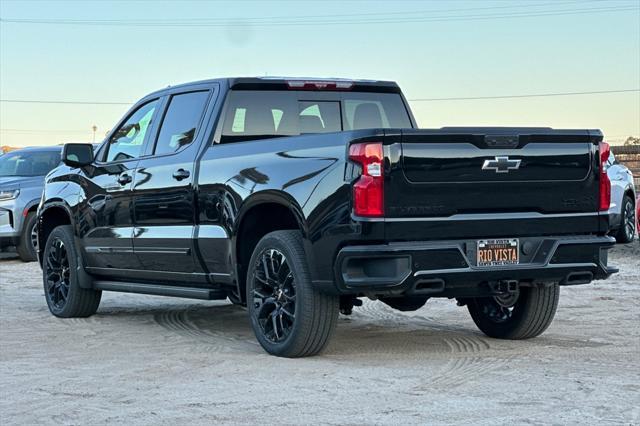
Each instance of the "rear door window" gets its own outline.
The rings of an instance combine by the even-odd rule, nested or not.
[[[185,146],[193,142],[200,122],[204,113],[209,95],[209,91],[199,91],[195,92],[173,95],[171,98],[160,129],[156,143],[154,154],[158,155],[172,153],[176,152]]]

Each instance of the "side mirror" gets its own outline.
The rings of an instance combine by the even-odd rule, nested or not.
[[[69,143],[64,145],[62,152],[62,162],[67,166],[75,168],[82,167],[91,164],[94,159],[94,148],[92,144],[86,143]]]

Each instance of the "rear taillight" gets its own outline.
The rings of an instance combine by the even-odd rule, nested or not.
[[[359,163],[362,167],[362,173],[353,186],[353,204],[354,214],[358,216],[376,217],[380,217],[384,215],[384,187],[383,164],[383,150],[381,142],[369,142],[365,143],[359,143],[351,145],[349,149],[349,159],[354,162]]]
[[[608,210],[611,202],[611,183],[607,173],[607,169],[606,165],[610,154],[610,148],[608,143],[604,142],[600,142],[599,146],[600,158],[600,172],[599,181],[600,195],[599,210],[604,211]]]

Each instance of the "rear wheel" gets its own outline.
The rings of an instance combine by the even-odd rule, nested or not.
[[[326,346],[336,326],[339,306],[339,297],[318,292],[312,286],[301,235],[299,231],[275,231],[264,236],[257,245],[250,260],[247,276],[247,304],[252,327],[260,344],[270,354],[285,357],[303,357],[317,354]]]
[[[101,291],[89,289],[90,283],[84,282],[87,278],[86,274],[79,274],[79,268],[83,267],[79,263],[79,257],[74,244],[73,231],[70,225],[56,227],[49,235],[43,253],[43,282],[46,301],[51,313],[58,317],[86,317],[94,314],[99,306],[101,295]]]
[[[615,236],[618,243],[630,243],[634,238],[636,222],[635,221],[635,212],[632,198],[627,195],[624,195],[621,210],[622,217],[621,218],[621,224],[619,229]]]
[[[522,287],[518,292],[507,295],[491,297],[473,298],[468,303],[468,309],[474,322],[481,331],[491,337],[505,339],[525,339],[535,337],[544,332],[552,322],[557,308],[559,297],[559,284],[554,284],[547,287]]]
[[[16,250],[21,260],[25,262],[31,262],[37,260],[37,218],[35,213],[31,212],[26,216],[22,234],[20,235],[18,245],[16,246]]]

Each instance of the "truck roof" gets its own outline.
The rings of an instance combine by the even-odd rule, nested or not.
[[[227,84],[230,89],[239,90],[334,90],[340,91],[343,90],[370,92],[391,93],[400,93],[400,89],[396,82],[391,81],[356,79],[334,78],[300,77],[282,77],[235,77],[211,79],[189,82],[167,87],[153,92],[154,95],[169,89],[172,89],[210,83],[216,83]]]

